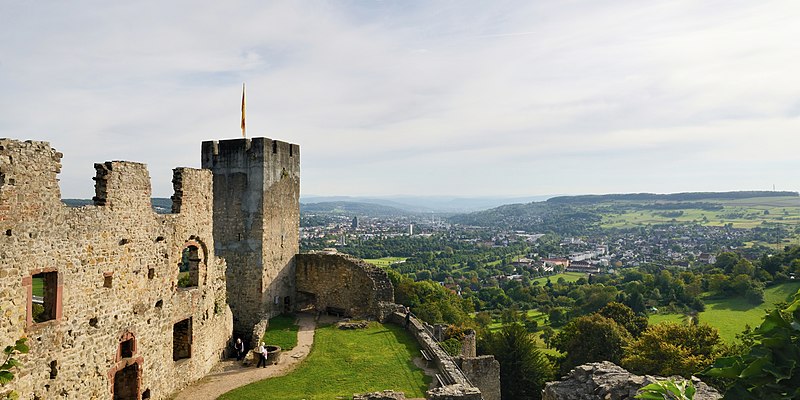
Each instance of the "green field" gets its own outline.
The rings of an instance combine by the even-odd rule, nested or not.
[[[296,325],[296,318],[292,316],[278,316],[270,319],[268,327],[262,339],[263,342],[268,345],[276,345],[280,347],[284,350],[289,350],[294,348],[297,344],[297,333],[299,329],[298,325]]]
[[[666,210],[631,210],[619,213],[605,215],[601,225],[605,228],[629,228],[643,225],[676,222],[688,223],[693,222],[709,226],[721,226],[729,223],[736,228],[752,228],[766,223],[771,224],[800,225],[800,197],[764,197],[733,200],[697,200],[697,202],[705,202],[723,205],[723,210],[704,210],[691,208],[677,209],[668,211],[683,211],[683,215],[672,217],[662,215]],[[634,202],[618,201],[613,203],[620,206],[642,204],[644,202]]]
[[[44,279],[39,277],[34,277],[32,280],[32,293],[34,296],[38,296],[43,297],[44,295]]]
[[[699,318],[700,322],[708,324],[719,329],[720,335],[726,342],[733,342],[736,335],[744,330],[746,325],[754,328],[760,325],[767,310],[773,308],[776,303],[786,301],[800,289],[800,282],[792,282],[774,286],[765,290],[764,302],[758,306],[754,306],[741,298],[737,298],[717,300],[705,300],[706,310],[700,313]],[[681,323],[683,316],[679,314],[654,314],[649,317],[650,324],[654,324],[667,321]]]
[[[563,277],[566,282],[574,282],[581,278],[586,278],[587,274],[579,272],[566,272],[562,273],[544,277],[537,278],[530,280],[533,282],[538,282],[543,285],[546,284],[548,277],[554,285],[558,280],[558,279]]]
[[[405,262],[407,258],[403,257],[382,257],[384,258],[372,259],[364,259],[365,262],[369,263],[378,267],[385,268],[389,267],[390,265],[398,263]]]
[[[351,399],[353,394],[389,389],[405,392],[408,398],[423,398],[430,380],[421,370],[413,365],[412,359],[420,354],[420,348],[415,339],[402,328],[398,326],[373,322],[367,329],[341,330],[332,325],[318,328],[315,333],[314,345],[310,354],[294,371],[285,376],[268,379],[238,388],[221,396],[219,400],[254,400],[258,399],[289,400],[305,399],[310,400]]]

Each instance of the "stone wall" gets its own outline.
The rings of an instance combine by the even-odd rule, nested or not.
[[[333,310],[340,310],[348,317],[384,319],[386,310],[385,304],[394,304],[394,290],[386,272],[359,259],[341,254],[297,254],[296,285],[299,307],[308,306],[322,312]]]
[[[473,357],[462,357],[459,359],[461,370],[471,383],[481,391],[484,400],[501,400],[500,375],[500,366],[498,361],[491,355],[484,355]]]
[[[542,400],[593,400],[597,399],[618,400],[634,399],[638,389],[651,383],[663,380],[668,378],[649,376],[641,376],[633,374],[610,362],[601,362],[584,364],[575,368],[559,381],[547,383],[543,391]],[[694,380],[694,384],[697,390],[693,400],[716,400],[722,397],[717,391],[698,380]],[[683,380],[680,376],[672,379]]]
[[[62,155],[43,142],[0,139],[0,344],[6,345],[23,336],[29,337],[30,353],[19,357],[23,364],[10,387],[21,393],[21,399],[111,399],[113,390],[140,398],[161,399],[205,375],[220,358],[232,333],[232,315],[226,303],[225,263],[216,257],[212,232],[212,172],[181,167],[173,172],[177,196],[181,196],[179,213],[158,216],[151,208],[150,178],[144,164],[116,161],[96,164],[95,205],[69,209],[61,201],[57,179]],[[185,247],[196,248],[196,287],[178,287],[179,268]],[[40,282],[45,282],[44,308],[51,320],[37,322],[32,315],[37,306],[32,294]]]
[[[299,183],[300,179],[299,146],[266,138],[253,138],[202,142],[202,167],[212,170],[214,182],[214,233],[216,253],[227,260],[228,299],[234,316],[234,331],[237,336],[249,338],[254,326],[263,320],[294,308],[294,257],[299,251]]]

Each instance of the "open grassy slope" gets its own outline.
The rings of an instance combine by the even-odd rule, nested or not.
[[[699,315],[700,323],[706,323],[719,329],[721,337],[727,342],[735,341],[735,335],[742,332],[747,324],[754,328],[760,325],[767,310],[775,307],[776,303],[787,301],[792,296],[800,289],[800,282],[791,282],[774,286],[765,290],[765,300],[762,304],[755,306],[741,298],[736,298],[716,300],[706,300],[706,310]],[[682,314],[656,314],[650,316],[649,323],[654,324],[665,321],[676,322],[682,322]]]
[[[294,371],[286,376],[268,379],[239,388],[221,396],[219,400],[291,400],[304,399],[309,400],[350,399],[353,394],[388,389],[404,391],[408,398],[422,398],[430,380],[411,362],[412,358],[419,355],[419,346],[412,336],[400,327],[388,324],[371,323],[369,328],[356,330],[340,330],[333,326],[327,326],[316,329],[313,348],[307,359]]]
[[[730,223],[736,228],[752,228],[767,223],[794,225],[800,224],[800,197],[763,197],[732,200],[711,199],[697,201],[722,205],[722,210],[703,210],[695,208],[678,208],[668,211],[683,211],[682,215],[673,217],[665,216],[663,210],[631,210],[615,214],[608,214],[604,215],[601,225],[606,228],[627,228],[652,224],[658,224],[672,222],[695,222],[710,226],[720,226]],[[623,205],[627,204],[634,205],[642,202],[634,202],[618,201],[614,204]]]

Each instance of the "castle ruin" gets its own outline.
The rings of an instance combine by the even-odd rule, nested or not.
[[[18,357],[22,363],[11,387],[25,400],[65,399],[162,400],[206,375],[225,354],[233,337],[258,339],[270,316],[303,309],[384,320],[402,319],[386,272],[345,256],[299,255],[299,145],[262,138],[202,142],[202,169],[174,168],[171,214],[158,214],[152,210],[150,177],[144,163],[113,161],[95,164],[95,194],[90,205],[74,208],[63,204],[57,179],[62,155],[45,142],[0,139],[0,343],[8,344],[27,336],[31,351]],[[461,358],[466,376],[421,329],[413,333],[424,347],[431,351],[451,390],[431,393],[430,398],[480,398],[481,392],[470,384],[467,376],[480,380],[473,372],[489,370],[489,385],[475,381],[487,400],[499,397],[496,361],[477,358],[472,354]]]

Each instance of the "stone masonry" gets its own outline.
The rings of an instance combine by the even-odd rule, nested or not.
[[[298,294],[298,308],[312,308],[319,312],[338,312],[348,317],[385,319],[388,315],[387,308],[391,311],[394,304],[394,290],[386,272],[357,258],[340,254],[297,254],[296,287]]]
[[[633,400],[638,390],[642,387],[654,382],[668,379],[661,377],[635,375],[608,361],[589,363],[576,367],[559,381],[547,383],[543,391],[542,400],[593,400],[597,399],[618,400]],[[694,400],[716,400],[722,397],[717,391],[693,377],[693,382],[697,390],[694,396]],[[685,380],[680,377],[672,377],[677,380]]]
[[[173,214],[159,215],[152,211],[150,178],[144,164],[116,161],[96,164],[94,205],[70,209],[61,202],[57,176],[62,155],[43,142],[0,139],[0,345],[10,344],[20,337],[28,337],[31,353],[18,356],[22,364],[9,388],[17,390],[23,399],[161,399],[205,375],[220,358],[232,333],[232,314],[226,303],[225,262],[216,257],[212,228],[212,172],[182,167],[174,170],[176,208]],[[180,265],[189,268],[189,284],[178,287]],[[42,296],[32,296],[40,289]]]
[[[300,179],[299,146],[266,138],[254,138],[202,142],[202,167],[213,171],[215,252],[227,261],[227,293],[234,320],[234,332],[237,337],[250,338],[254,327],[262,321],[294,308],[294,257],[299,251],[299,183]]]

